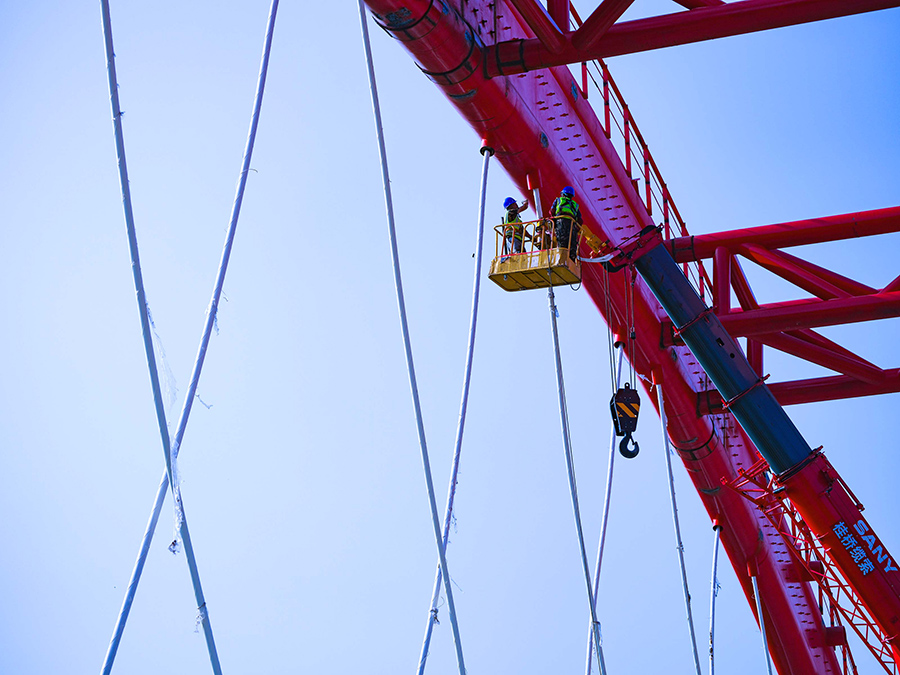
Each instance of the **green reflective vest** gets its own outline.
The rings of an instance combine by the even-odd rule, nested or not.
[[[559,216],[568,216],[577,221],[577,215],[579,211],[579,207],[575,201],[567,196],[562,195],[554,202],[554,215]]]
[[[518,211],[514,211],[508,210],[502,219],[502,224],[507,225],[512,225],[522,222],[520,217]],[[517,240],[521,241],[524,228],[522,225],[509,228],[505,228],[505,232],[506,236],[512,236]]]

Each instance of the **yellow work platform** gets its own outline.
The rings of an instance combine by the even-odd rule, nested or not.
[[[581,281],[581,262],[570,259],[567,248],[554,248],[513,254],[505,256],[499,256],[492,261],[489,278],[505,290],[512,291],[576,284]]]
[[[581,261],[570,259],[568,242],[557,242],[553,219],[544,219],[534,221],[498,225],[494,228],[496,235],[495,256],[491,264],[489,278],[504,290],[513,291],[577,284],[581,279]],[[576,251],[579,238],[576,228],[569,226],[569,234]]]

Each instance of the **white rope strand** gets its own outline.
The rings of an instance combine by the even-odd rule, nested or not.
[[[600,625],[597,619],[594,603],[594,597],[581,520],[573,457],[571,450],[568,416],[558,334],[557,319],[558,315],[553,288],[551,285],[548,289],[548,294],[557,378],[559,405],[564,446],[570,490],[584,573],[590,612],[591,625],[596,655],[600,669],[601,675],[606,675],[605,663],[603,658]]]
[[[761,600],[759,590],[757,575],[755,573],[751,578],[760,629],[763,650],[765,654],[767,670],[768,675],[772,675],[772,665],[767,643],[767,639],[765,625],[763,617]]]
[[[612,424],[608,465],[601,530],[595,566],[592,601],[596,612],[600,575],[610,506],[614,463],[617,445],[616,440],[615,425]],[[618,351],[613,387],[614,393],[618,388],[621,377],[622,366],[624,351],[623,347],[620,342],[616,347]],[[591,675],[592,670],[593,652],[592,648],[594,636],[592,625],[589,630],[587,654],[586,659],[586,675]]]
[[[108,80],[113,118],[121,190],[132,265],[133,277],[139,309],[145,352],[150,375],[158,426],[166,463],[166,475],[174,493],[176,485],[172,462],[172,452],[156,362],[153,349],[147,302],[143,281],[127,169],[122,122],[122,114],[119,101],[110,11],[108,0],[101,0],[102,22],[107,61]],[[205,608],[205,603],[198,570],[182,505],[180,519],[185,545],[185,552],[198,608]],[[210,623],[204,618],[203,627],[212,668],[215,675],[221,675],[221,669]],[[104,673],[108,673],[112,666],[122,633],[117,629],[111,640],[104,663]],[[127,595],[120,616],[121,623],[124,628],[123,612],[127,617],[129,599]]]
[[[436,503],[434,488],[415,373],[401,277],[387,159],[381,115],[365,10],[362,0],[358,0],[360,19],[379,148],[395,283],[408,372],[426,483],[432,517],[435,539],[438,551],[448,609],[453,632],[460,675],[465,675],[465,668],[451,585],[441,531],[440,519]]]
[[[718,593],[719,587],[717,579],[717,565],[719,546],[719,542],[722,526],[717,523],[713,525],[714,535],[714,544],[711,581],[710,602],[709,654],[709,675],[714,675],[714,638],[715,616],[715,601]]]
[[[657,393],[665,456],[667,468],[674,526],[682,579],[683,591],[691,642],[697,675],[701,675],[701,667],[697,647],[691,607],[691,597],[689,591],[684,556],[684,549],[680,531],[673,474],[670,454],[662,384],[656,383]]]
[[[175,474],[175,464],[181,445],[197,388],[219,303],[237,226],[256,136],[267,74],[270,53],[279,0],[272,0],[270,8],[251,121],[229,227],[220,262],[215,285],[208,309],[206,322],[195,362],[190,384],[182,409],[175,436],[170,448],[170,463]],[[161,481],[118,619],[103,668],[103,675],[110,673],[139,582],[169,484],[167,473]],[[182,509],[180,491],[173,490],[179,522],[178,530],[185,543],[185,551],[189,561],[194,556]],[[208,642],[212,640],[208,607],[202,592],[197,598],[199,615]]]
[[[445,551],[449,541],[449,533],[456,490],[470,384],[475,342],[480,291],[486,194],[489,161],[494,152],[491,147],[483,147],[481,151],[484,158],[482,172],[479,205],[479,213],[476,237],[476,260],[474,273],[472,305],[464,382],[461,400],[454,455],[448,491],[448,498],[444,515],[443,544]],[[429,650],[432,633],[437,620],[442,574],[441,566],[438,564],[426,630],[419,661],[418,675],[423,675]]]

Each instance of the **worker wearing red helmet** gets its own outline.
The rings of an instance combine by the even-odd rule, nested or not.
[[[520,206],[513,197],[507,197],[504,201],[504,207],[506,211],[502,219],[502,224],[510,226],[504,229],[504,255],[511,252],[518,253],[522,251],[524,228],[521,224],[522,220],[519,214],[528,208],[528,204],[525,200]]]
[[[574,191],[571,186],[567,186],[562,189],[559,197],[555,199],[551,206],[550,213],[555,219],[555,229],[558,247],[568,247],[570,258],[574,260],[577,255],[578,239],[583,221],[579,206],[574,199]]]

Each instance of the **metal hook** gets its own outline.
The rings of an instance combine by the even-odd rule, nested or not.
[[[633,440],[630,433],[626,433],[619,445],[619,451],[625,458],[632,459],[638,456],[639,450],[639,444]],[[628,446],[629,440],[634,448],[629,451]]]

